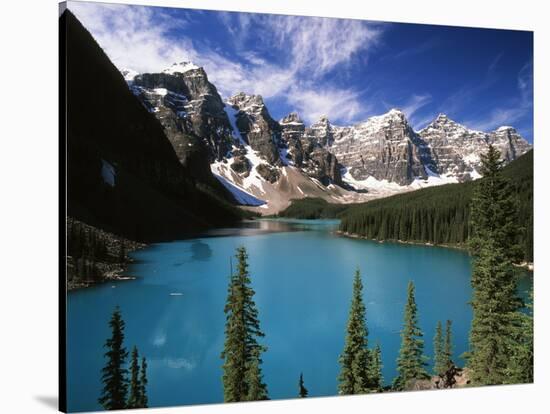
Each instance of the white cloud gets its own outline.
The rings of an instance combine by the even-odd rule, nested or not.
[[[413,95],[405,105],[401,109],[409,119],[412,119],[418,110],[426,105],[432,101],[431,97],[428,93],[423,95]]]
[[[495,57],[491,62],[488,67],[487,72],[490,76],[494,75],[496,69],[503,55],[502,51],[501,53],[497,54]]]
[[[290,89],[290,93],[288,99],[289,102],[306,122],[312,123],[318,120],[322,115],[326,115],[333,120],[338,120],[342,122],[351,122],[366,115],[372,108],[361,103],[358,93],[352,90],[328,88],[317,90],[295,86]]]
[[[464,123],[471,128],[482,131],[492,130],[500,126],[506,125],[510,125],[517,121],[525,115],[525,109],[522,107],[515,108],[497,108],[493,110],[488,118],[483,120],[467,121]]]
[[[315,87],[316,81],[334,69],[346,69],[360,51],[367,51],[378,43],[382,30],[373,23],[356,20],[345,20],[321,18],[234,13],[219,13],[220,24],[226,28],[240,57],[239,61],[232,60],[205,44],[195,44],[190,39],[180,38],[176,41],[170,36],[173,29],[185,27],[189,21],[183,17],[177,19],[155,8],[136,6],[70,2],[69,7],[83,23],[118,68],[129,68],[141,72],[158,72],[176,62],[189,60],[205,68],[210,80],[215,84],[224,98],[241,91],[261,95],[265,98],[282,98],[299,110],[305,119],[313,120],[323,113],[336,120],[345,121],[351,120],[366,111],[361,105],[357,91],[335,88],[322,81],[324,87],[318,91]],[[260,48],[276,50],[285,62],[276,64],[268,61],[257,51],[247,49],[244,45],[248,36],[255,36],[255,43]]]
[[[329,18],[292,16],[257,15],[261,25],[267,32],[266,38],[270,45],[277,47],[281,51],[289,53],[291,57],[291,65],[298,71],[306,71],[314,77],[322,76],[336,67],[349,63],[359,51],[365,51],[377,44],[382,30],[372,23],[358,20],[348,20]]]
[[[491,130],[503,125],[512,125],[516,122],[520,121],[532,110],[533,102],[533,69],[532,62],[528,62],[518,71],[517,85],[519,97],[513,100],[507,105],[493,109],[488,118],[470,120],[464,123],[473,128],[484,131]]]
[[[419,44],[414,47],[406,48],[398,52],[396,52],[393,50],[388,54],[383,57],[383,59],[390,59],[395,60],[405,58],[410,58],[424,53],[431,50],[440,45],[440,39],[436,37],[432,37],[424,42]]]
[[[152,8],[114,4],[77,2],[69,2],[68,7],[91,33],[115,65],[119,68],[129,68],[142,72],[158,71],[186,57],[192,57],[195,53],[192,43],[183,39],[177,42],[170,41],[167,37],[168,32],[178,26],[184,26],[187,22],[183,19],[176,20],[161,12],[154,12]]]

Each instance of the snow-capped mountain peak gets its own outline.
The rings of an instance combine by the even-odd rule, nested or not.
[[[462,124],[452,119],[446,114],[440,113],[432,122],[418,132],[420,135],[427,133],[430,129],[439,130],[446,130],[449,136],[459,136],[465,134],[473,134],[482,135],[486,133],[484,132],[469,128]]]
[[[249,95],[243,92],[239,92],[227,100],[229,103],[240,110],[244,112],[250,112],[257,113],[261,112],[265,105],[263,99],[261,95]]]
[[[200,69],[200,67],[189,61],[183,61],[181,62],[172,64],[171,66],[163,70],[163,73],[170,74],[181,73],[185,73],[191,70],[195,70]]]
[[[135,80],[134,79],[136,75],[140,74],[136,71],[132,69],[126,68],[124,68],[120,70],[120,71],[124,78],[127,82]]]
[[[405,115],[403,111],[401,109],[397,108],[392,108],[385,114],[382,115],[388,117],[396,117],[394,116],[401,117],[405,117]]]
[[[495,130],[498,131],[508,131],[508,130],[512,131],[516,131],[516,129],[514,127],[510,126],[501,126]]]

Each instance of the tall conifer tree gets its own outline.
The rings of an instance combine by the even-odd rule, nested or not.
[[[300,373],[299,382],[299,397],[302,398],[306,398],[308,395],[308,391],[304,384],[303,375],[303,373]]]
[[[452,359],[453,355],[452,336],[452,321],[447,319],[446,324],[445,337],[444,348],[444,352],[446,360],[446,370],[450,369],[454,364]]]
[[[508,368],[508,374],[507,383],[513,384],[518,383],[532,383],[534,380],[534,340],[533,317],[533,293],[531,290],[530,295],[530,299],[526,306],[528,312],[517,312],[518,324],[519,327],[516,338],[516,346]]]
[[[438,321],[434,338],[434,364],[433,371],[434,375],[442,376],[446,372],[448,368],[447,364],[447,360],[444,349],[445,345],[444,341],[441,321]]]
[[[382,360],[380,344],[378,342],[376,347],[369,352],[370,356],[369,369],[369,385],[372,391],[383,391],[383,381],[384,383],[382,372],[383,365],[382,364]]]
[[[472,202],[472,235],[470,243],[471,252],[474,258],[471,282],[473,289],[472,305],[473,315],[470,337],[470,348],[468,354],[468,365],[472,372],[472,382],[479,385],[500,384],[509,382],[510,365],[517,348],[517,338],[521,323],[517,313],[522,304],[517,295],[517,282],[512,263],[521,257],[521,249],[518,245],[517,206],[516,196],[505,178],[501,174],[502,163],[499,150],[490,145],[488,152],[481,157],[482,164],[481,171],[483,177],[476,185]]]
[[[266,385],[263,381],[263,377],[260,366],[261,362],[259,355],[259,348],[254,348],[252,355],[247,363],[247,367],[245,375],[245,379],[247,390],[246,401],[252,401],[267,400],[268,398]]]
[[[339,378],[339,390],[340,394],[358,394],[368,392],[369,388],[368,366],[369,362],[369,352],[367,346],[367,338],[368,332],[366,324],[366,309],[362,298],[363,290],[363,286],[359,270],[357,270],[354,277],[352,301],[347,324],[345,344],[343,352],[339,359],[341,367]]]
[[[226,316],[225,337],[224,349],[221,356],[224,360],[223,373],[224,401],[229,402],[243,401],[257,399],[268,399],[267,386],[262,382],[261,365],[262,361],[260,355],[267,349],[258,343],[258,338],[265,336],[260,327],[257,309],[253,299],[254,291],[250,286],[251,282],[247,262],[248,256],[244,247],[239,247],[237,251],[237,272],[231,275],[225,311]]]
[[[138,351],[135,345],[131,353],[130,372],[129,397],[128,396],[127,408],[140,408],[142,399],[141,396],[141,391],[142,391],[140,382],[139,373],[140,369],[139,364],[139,360]]]
[[[146,359],[147,358],[143,357],[141,362],[140,375],[140,398],[141,396],[140,405],[141,408],[147,408],[148,406],[147,386],[148,382],[147,375],[147,364]]]
[[[127,371],[124,366],[128,353],[123,345],[124,339],[124,330],[125,324],[121,316],[119,307],[117,306],[112,315],[109,325],[111,329],[111,336],[104,345],[107,350],[104,355],[107,359],[107,363],[102,370],[102,380],[103,386],[102,393],[98,401],[102,405],[105,410],[114,410],[126,408],[126,398],[128,389],[127,376]]]
[[[418,379],[427,379],[429,377],[424,367],[426,366],[426,358],[423,353],[424,342],[422,338],[423,334],[418,325],[417,305],[416,304],[414,290],[414,285],[411,280],[408,285],[407,294],[407,301],[404,313],[404,324],[401,333],[401,346],[397,362],[398,375],[394,380],[393,387],[398,390],[405,389],[411,381]]]

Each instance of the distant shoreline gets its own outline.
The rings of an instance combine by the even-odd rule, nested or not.
[[[355,234],[354,233],[344,232],[340,230],[333,232],[340,236],[349,238],[367,240],[373,241],[379,243],[396,243],[412,245],[434,247],[440,247],[460,250],[467,251],[467,248],[463,245],[441,244],[436,244],[429,242],[406,241],[402,240],[394,239],[383,240],[373,239]],[[524,262],[513,264],[515,267],[522,268],[534,272],[534,263],[525,261]]]

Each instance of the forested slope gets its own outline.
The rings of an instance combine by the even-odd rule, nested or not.
[[[307,219],[318,219],[335,218],[347,209],[349,205],[330,203],[323,199],[307,197],[302,199],[296,199],[292,200],[290,205],[283,211],[279,212],[278,216],[286,218]]]
[[[469,217],[470,213],[470,203],[475,182],[468,182],[428,188],[352,206],[345,210],[340,216],[341,220],[340,231],[376,240],[394,240],[440,244],[464,245],[470,233]],[[533,255],[533,150],[529,152],[504,168],[502,173],[510,180],[518,196],[520,224],[522,228],[521,242],[524,250],[525,260],[532,261]]]

